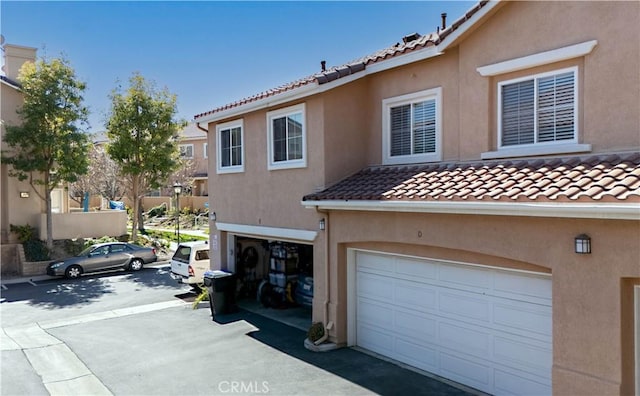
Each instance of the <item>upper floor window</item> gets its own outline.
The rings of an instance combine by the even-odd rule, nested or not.
[[[204,158],[208,158],[208,143],[204,143],[203,146]]]
[[[221,173],[244,172],[244,156],[243,133],[243,120],[234,121],[222,124],[216,126],[217,152],[217,172]]]
[[[441,88],[437,88],[383,100],[383,163],[388,164],[396,164],[418,162],[440,161],[441,155]]]
[[[577,143],[577,67],[503,82],[499,83],[498,92],[499,148],[527,145],[540,145]]]
[[[306,167],[306,137],[305,114],[305,106],[302,104],[267,113],[268,147],[268,170],[279,169]]]
[[[194,148],[193,144],[180,144],[179,147],[180,153],[180,157],[186,159],[193,159],[194,157]]]

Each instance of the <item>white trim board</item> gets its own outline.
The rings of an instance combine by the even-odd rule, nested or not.
[[[318,233],[314,231],[295,229],[274,227],[249,225],[217,222],[215,224],[217,230],[244,236],[250,236],[265,239],[265,238],[277,240],[312,242],[316,239]]]
[[[539,217],[576,218],[634,220],[640,220],[640,204],[600,204],[566,203],[480,202],[467,202],[453,201],[449,202],[435,201],[426,202],[420,201],[389,201],[328,200],[324,201],[301,201],[302,205],[307,208],[317,208],[323,210],[344,210],[423,213],[467,214],[472,215],[493,215]]]
[[[479,67],[476,69],[481,76],[493,76],[521,70],[538,66],[575,58],[590,54],[597,44],[597,39],[585,42],[534,54]]]

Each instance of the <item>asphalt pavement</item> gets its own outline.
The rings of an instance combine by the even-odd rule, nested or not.
[[[13,285],[2,293],[9,300],[0,305],[2,323],[0,395],[201,395],[228,394],[315,395],[399,395],[467,395],[472,393],[404,367],[352,348],[342,348],[328,352],[311,352],[304,347],[305,331],[245,310],[226,315],[217,315],[214,322],[207,304],[193,310],[191,304],[176,297],[185,290],[164,280],[170,278],[159,268],[134,273],[86,277],[73,281],[56,280]]]

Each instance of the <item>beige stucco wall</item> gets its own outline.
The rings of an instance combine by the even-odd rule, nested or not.
[[[36,227],[39,221],[39,216],[44,205],[28,181],[20,181],[16,178],[9,176],[10,166],[2,163],[0,171],[0,239],[1,243],[12,243],[17,241],[16,236],[10,232],[10,225],[30,225]],[[2,139],[0,146],[1,150],[7,150],[8,146],[4,143],[5,125],[18,125],[21,121],[16,111],[22,104],[22,94],[16,89],[0,82],[0,114],[1,118],[0,133]],[[20,66],[31,56],[35,57],[35,50],[24,47],[9,46],[5,47],[7,52],[5,56],[7,61],[5,68],[9,77],[16,78]],[[20,192],[29,192],[29,198],[21,198]],[[15,54],[18,58],[9,55]]]
[[[116,210],[104,210],[95,212],[81,212],[52,214],[53,240],[84,238],[98,238],[104,236],[111,236],[115,237],[127,234],[127,215],[126,211]],[[46,240],[46,214],[41,214],[39,223],[40,239]]]
[[[496,102],[497,82],[517,77],[574,65],[579,67],[579,142],[592,144],[594,152],[600,152],[636,149],[640,147],[640,93],[640,48],[637,41],[640,6],[639,2],[516,2],[506,4],[459,45],[460,95],[460,159],[478,159],[481,152],[496,149]],[[597,47],[585,57],[495,77],[483,77],[476,71],[477,67],[590,41],[597,40]]]
[[[619,331],[633,321],[633,315],[627,312],[624,316],[621,283],[624,278],[640,280],[640,221],[630,221],[565,219],[489,216],[348,212],[337,211],[330,214],[330,228],[326,231],[330,237],[330,320],[338,324],[333,335],[338,343],[345,344],[347,335],[347,248],[357,248],[547,273],[551,271],[553,284],[553,385],[555,394],[620,394],[623,373],[623,367],[633,366],[633,361],[622,361],[622,348],[633,348],[633,333]],[[574,254],[574,236],[585,232],[591,236],[593,252],[589,255]],[[324,288],[315,287],[314,310],[321,310],[324,299]]]

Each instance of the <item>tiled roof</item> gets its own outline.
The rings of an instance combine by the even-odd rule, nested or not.
[[[489,162],[421,164],[401,166],[378,166],[366,168],[323,191],[305,196],[304,201],[339,200],[414,201],[471,201],[548,202],[640,202],[640,152],[630,153],[576,157],[495,161]]]
[[[477,12],[488,3],[488,0],[482,0],[444,30],[438,32],[420,36],[413,40],[397,44],[345,64],[340,66],[332,67],[326,70],[268,90],[246,98],[242,99],[194,116],[195,119],[237,107],[266,98],[313,83],[322,84],[365,70],[367,65],[373,64],[382,61],[428,47],[437,45],[450,34],[459,28],[462,24],[468,20]]]

